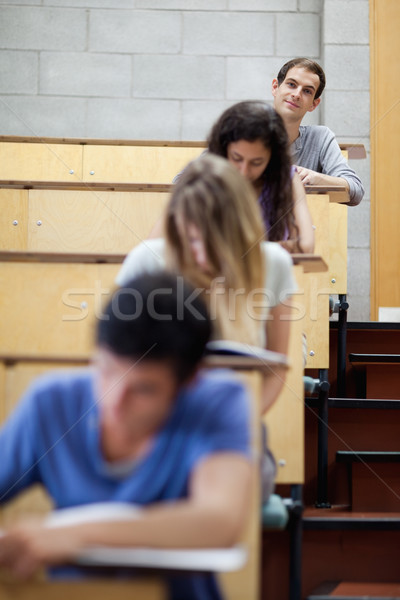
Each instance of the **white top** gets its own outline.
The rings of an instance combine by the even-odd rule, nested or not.
[[[276,242],[260,242],[265,261],[265,276],[264,283],[266,311],[265,319],[269,310],[283,302],[296,291],[297,287],[293,274],[291,255]],[[166,268],[165,251],[165,240],[161,238],[146,240],[134,248],[126,257],[116,278],[116,285],[122,287],[135,277],[144,273],[153,273]]]

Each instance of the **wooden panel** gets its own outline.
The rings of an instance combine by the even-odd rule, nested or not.
[[[295,312],[291,324],[289,355],[291,366],[287,374],[286,381],[278,399],[272,407],[266,414],[263,419],[268,428],[269,444],[278,464],[277,484],[292,483],[304,483],[304,401],[302,339],[303,320],[298,318]],[[303,275],[301,267],[294,267],[296,278],[300,286]]]
[[[1,142],[0,147],[0,179],[7,180],[38,180],[61,181],[78,181],[82,179],[82,146],[76,145],[54,144],[32,144]]]
[[[87,264],[1,263],[0,268],[0,309],[2,316],[0,327],[1,351],[12,355],[70,357],[78,359],[89,357],[93,346],[94,324],[95,316],[101,314],[101,305],[109,296],[114,285],[114,280],[120,266],[111,264],[97,265]]]
[[[398,199],[398,191],[400,187],[400,175],[398,151],[398,141],[400,137],[400,77],[393,77],[393,73],[398,73],[398,57],[400,53],[400,3],[396,0],[370,0],[371,78],[371,320],[377,320],[379,307],[400,307],[400,245],[398,241],[400,228],[400,207]]]
[[[249,559],[243,568],[235,572],[221,574],[219,577],[226,600],[242,600],[246,598],[259,598],[260,590],[260,562],[261,540],[261,514],[260,499],[261,495],[259,478],[257,475],[254,485],[251,508],[246,528],[241,541],[249,550]],[[260,401],[262,390],[262,377],[260,373],[254,371],[240,374],[242,380],[251,391],[253,403],[251,412],[252,416],[252,431],[253,449],[256,456],[260,456],[261,442],[260,436],[261,430],[260,415]]]
[[[83,152],[83,177],[85,181],[91,182],[110,181],[148,183],[171,183],[173,179],[185,166],[189,162],[201,154],[204,149],[196,147],[162,147],[142,146],[138,147],[130,146],[85,146]]]
[[[329,286],[332,294],[347,294],[347,215],[348,207],[337,203],[330,203],[329,208],[329,244],[330,248],[329,265]]]
[[[168,193],[137,192],[110,192],[30,190],[29,195],[29,213],[28,250],[33,251],[126,253],[148,236],[155,223],[161,216],[169,198]]]
[[[314,273],[309,273],[303,277],[304,303],[306,313],[303,325],[307,340],[307,368],[327,368],[329,364],[329,287],[329,278],[331,258],[330,238],[329,234],[331,225],[330,214],[330,204],[328,195],[307,195],[307,201],[315,229],[315,254],[321,255],[328,266],[328,272]]]
[[[75,582],[71,581],[55,582],[5,583],[0,582],[0,596],[2,600],[72,600],[86,600],[91,597],[100,600],[144,600],[166,600],[166,593],[163,584],[153,579],[119,582],[102,579],[97,582],[90,581],[86,582]]]
[[[328,265],[329,263],[329,238],[326,233],[329,229],[329,195],[307,194],[307,202],[313,224],[315,236],[315,243],[314,254],[321,256]]]
[[[26,250],[27,246],[28,203],[28,191],[22,190],[12,190],[0,189],[0,250]]]
[[[303,321],[303,330],[306,335],[307,341],[307,359],[306,368],[329,368],[329,290],[327,278],[327,273],[308,273],[303,276],[301,288],[299,285],[299,291],[303,293],[304,297],[305,314]]]

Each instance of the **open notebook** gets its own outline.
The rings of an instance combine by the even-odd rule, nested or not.
[[[95,547],[84,549],[76,558],[75,563],[84,566],[139,567],[143,568],[219,572],[235,571],[243,567],[247,559],[247,551],[244,546],[239,545],[228,548],[194,549],[123,548],[109,547]],[[91,522],[111,521],[140,518],[141,508],[127,503],[99,503],[52,511],[45,520],[46,527],[63,527]]]
[[[206,354],[233,356],[241,356],[255,358],[270,364],[271,362],[279,364],[288,365],[288,361],[286,356],[282,354],[265,349],[261,347],[235,341],[227,340],[215,340],[207,343],[206,348]]]

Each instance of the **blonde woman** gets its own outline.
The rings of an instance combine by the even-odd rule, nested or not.
[[[266,241],[262,217],[253,186],[225,159],[210,154],[199,158],[187,167],[175,187],[166,211],[164,227],[165,238],[151,239],[134,248],[125,260],[115,282],[121,287],[140,272],[153,272],[161,268],[167,268],[181,274],[204,296],[214,323],[214,338],[237,341],[266,348],[287,355],[290,326],[290,297],[296,288],[292,273],[292,263],[289,253],[278,244]],[[276,399],[284,383],[285,373],[284,368],[276,370],[267,378],[263,395],[262,412],[267,411]]]

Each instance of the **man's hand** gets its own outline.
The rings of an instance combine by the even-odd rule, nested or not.
[[[305,185],[317,185],[321,183],[320,178],[320,173],[314,171],[303,167],[296,166],[297,172],[304,186]]]
[[[38,522],[24,522],[5,532],[0,538],[0,565],[9,569],[12,574],[21,579],[27,579],[43,566],[54,564],[59,564],[67,562],[77,554],[81,546],[79,532],[79,528],[75,527],[55,528],[47,528]]]
[[[317,172],[300,166],[296,166],[297,172],[304,186],[309,185],[320,185],[343,186],[349,192],[349,183],[345,178],[332,176]]]

